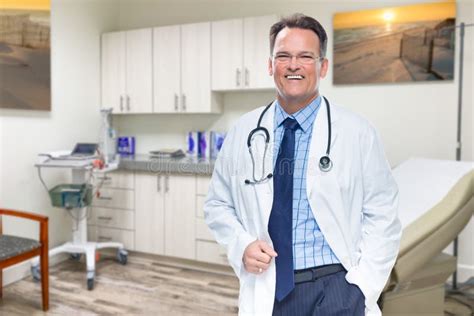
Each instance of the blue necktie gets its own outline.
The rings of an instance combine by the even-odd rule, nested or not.
[[[280,146],[273,175],[274,191],[272,208],[268,226],[269,233],[278,256],[275,258],[276,262],[276,292],[275,296],[278,301],[282,301],[294,288],[294,281],[292,241],[293,186],[294,158],[295,144],[295,132],[299,125],[296,120],[288,117],[283,123],[285,130]]]

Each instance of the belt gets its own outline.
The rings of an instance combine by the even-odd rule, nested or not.
[[[332,265],[327,265],[316,267],[300,270],[295,270],[294,279],[295,284],[312,281],[314,281],[322,277],[342,271],[345,271],[344,267],[340,264],[330,264]]]

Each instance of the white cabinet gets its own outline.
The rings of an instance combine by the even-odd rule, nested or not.
[[[93,184],[95,188],[99,187],[100,195],[93,199],[88,222],[88,238],[92,241],[105,242],[109,241],[122,242],[127,250],[134,250],[135,246],[134,238],[135,228],[134,214],[135,204],[135,196],[134,192],[135,188],[134,172],[126,172],[118,171],[101,175],[95,178]]]
[[[189,259],[195,259],[195,211],[196,205],[195,201],[196,189],[196,177],[185,175],[174,175],[170,176],[166,175],[164,180],[165,194],[165,254],[171,256]]]
[[[135,192],[136,196],[135,221],[137,229],[135,231],[135,250],[148,253],[164,255],[164,195],[165,193],[162,184],[161,176],[154,174],[136,173],[136,188]]]
[[[229,265],[227,258],[227,253],[224,247],[220,246],[216,241],[211,231],[205,222],[203,209],[211,179],[209,176],[197,176],[196,187],[196,202],[195,225],[195,238],[196,260],[206,262],[225,265]]]
[[[195,201],[196,177],[185,175],[151,174],[136,174],[136,202],[135,218],[136,226],[140,228],[135,230],[135,249],[139,251],[195,260]]]
[[[269,34],[270,28],[277,20],[277,16],[264,16],[212,22],[212,48],[211,52],[212,58],[212,91],[219,91],[249,89],[272,89],[274,86],[273,79],[268,73],[268,60],[270,55],[269,42]]]
[[[102,108],[114,108],[113,113],[152,113],[152,28],[120,32],[104,33],[102,36],[102,54],[101,58],[102,72]]]
[[[181,85],[181,76],[180,45],[181,31],[179,26],[172,26],[158,27],[153,29],[153,58],[154,62],[153,66],[154,86],[154,99],[153,112],[160,113],[172,113],[180,111]]]
[[[157,27],[153,29],[153,55],[154,101],[153,112],[158,113],[176,113],[180,112],[193,113],[201,113],[220,112],[219,100],[211,94],[211,75],[210,71],[211,59],[211,27],[209,22],[173,26]]]

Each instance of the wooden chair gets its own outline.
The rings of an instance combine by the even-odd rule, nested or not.
[[[0,299],[2,296],[2,291],[3,281],[2,274],[4,268],[11,266],[39,255],[40,256],[41,272],[42,302],[43,310],[46,311],[49,309],[49,278],[48,255],[48,217],[31,213],[21,211],[4,209],[0,209]],[[39,241],[26,238],[2,234],[2,215],[18,217],[38,221],[40,225]]]

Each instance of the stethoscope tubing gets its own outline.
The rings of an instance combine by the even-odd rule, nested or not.
[[[250,131],[247,140],[247,145],[252,162],[252,175],[253,181],[246,179],[244,184],[257,184],[262,183],[272,178],[274,174],[270,173],[266,176],[263,175],[265,171],[265,160],[267,148],[269,144],[270,138],[269,130],[262,126],[261,127],[261,122],[265,114],[269,109],[273,103],[273,102],[267,105],[260,115],[257,123],[257,127]],[[261,179],[257,179],[255,175],[255,161],[251,146],[251,142],[255,133],[264,132],[265,146],[263,157],[262,174]],[[319,165],[320,170],[324,172],[329,172],[332,168],[333,164],[330,158],[330,150],[332,133],[331,118],[330,108],[330,104],[327,98],[323,96],[325,103],[327,112],[328,134],[327,146],[326,151],[326,155],[320,158]]]

